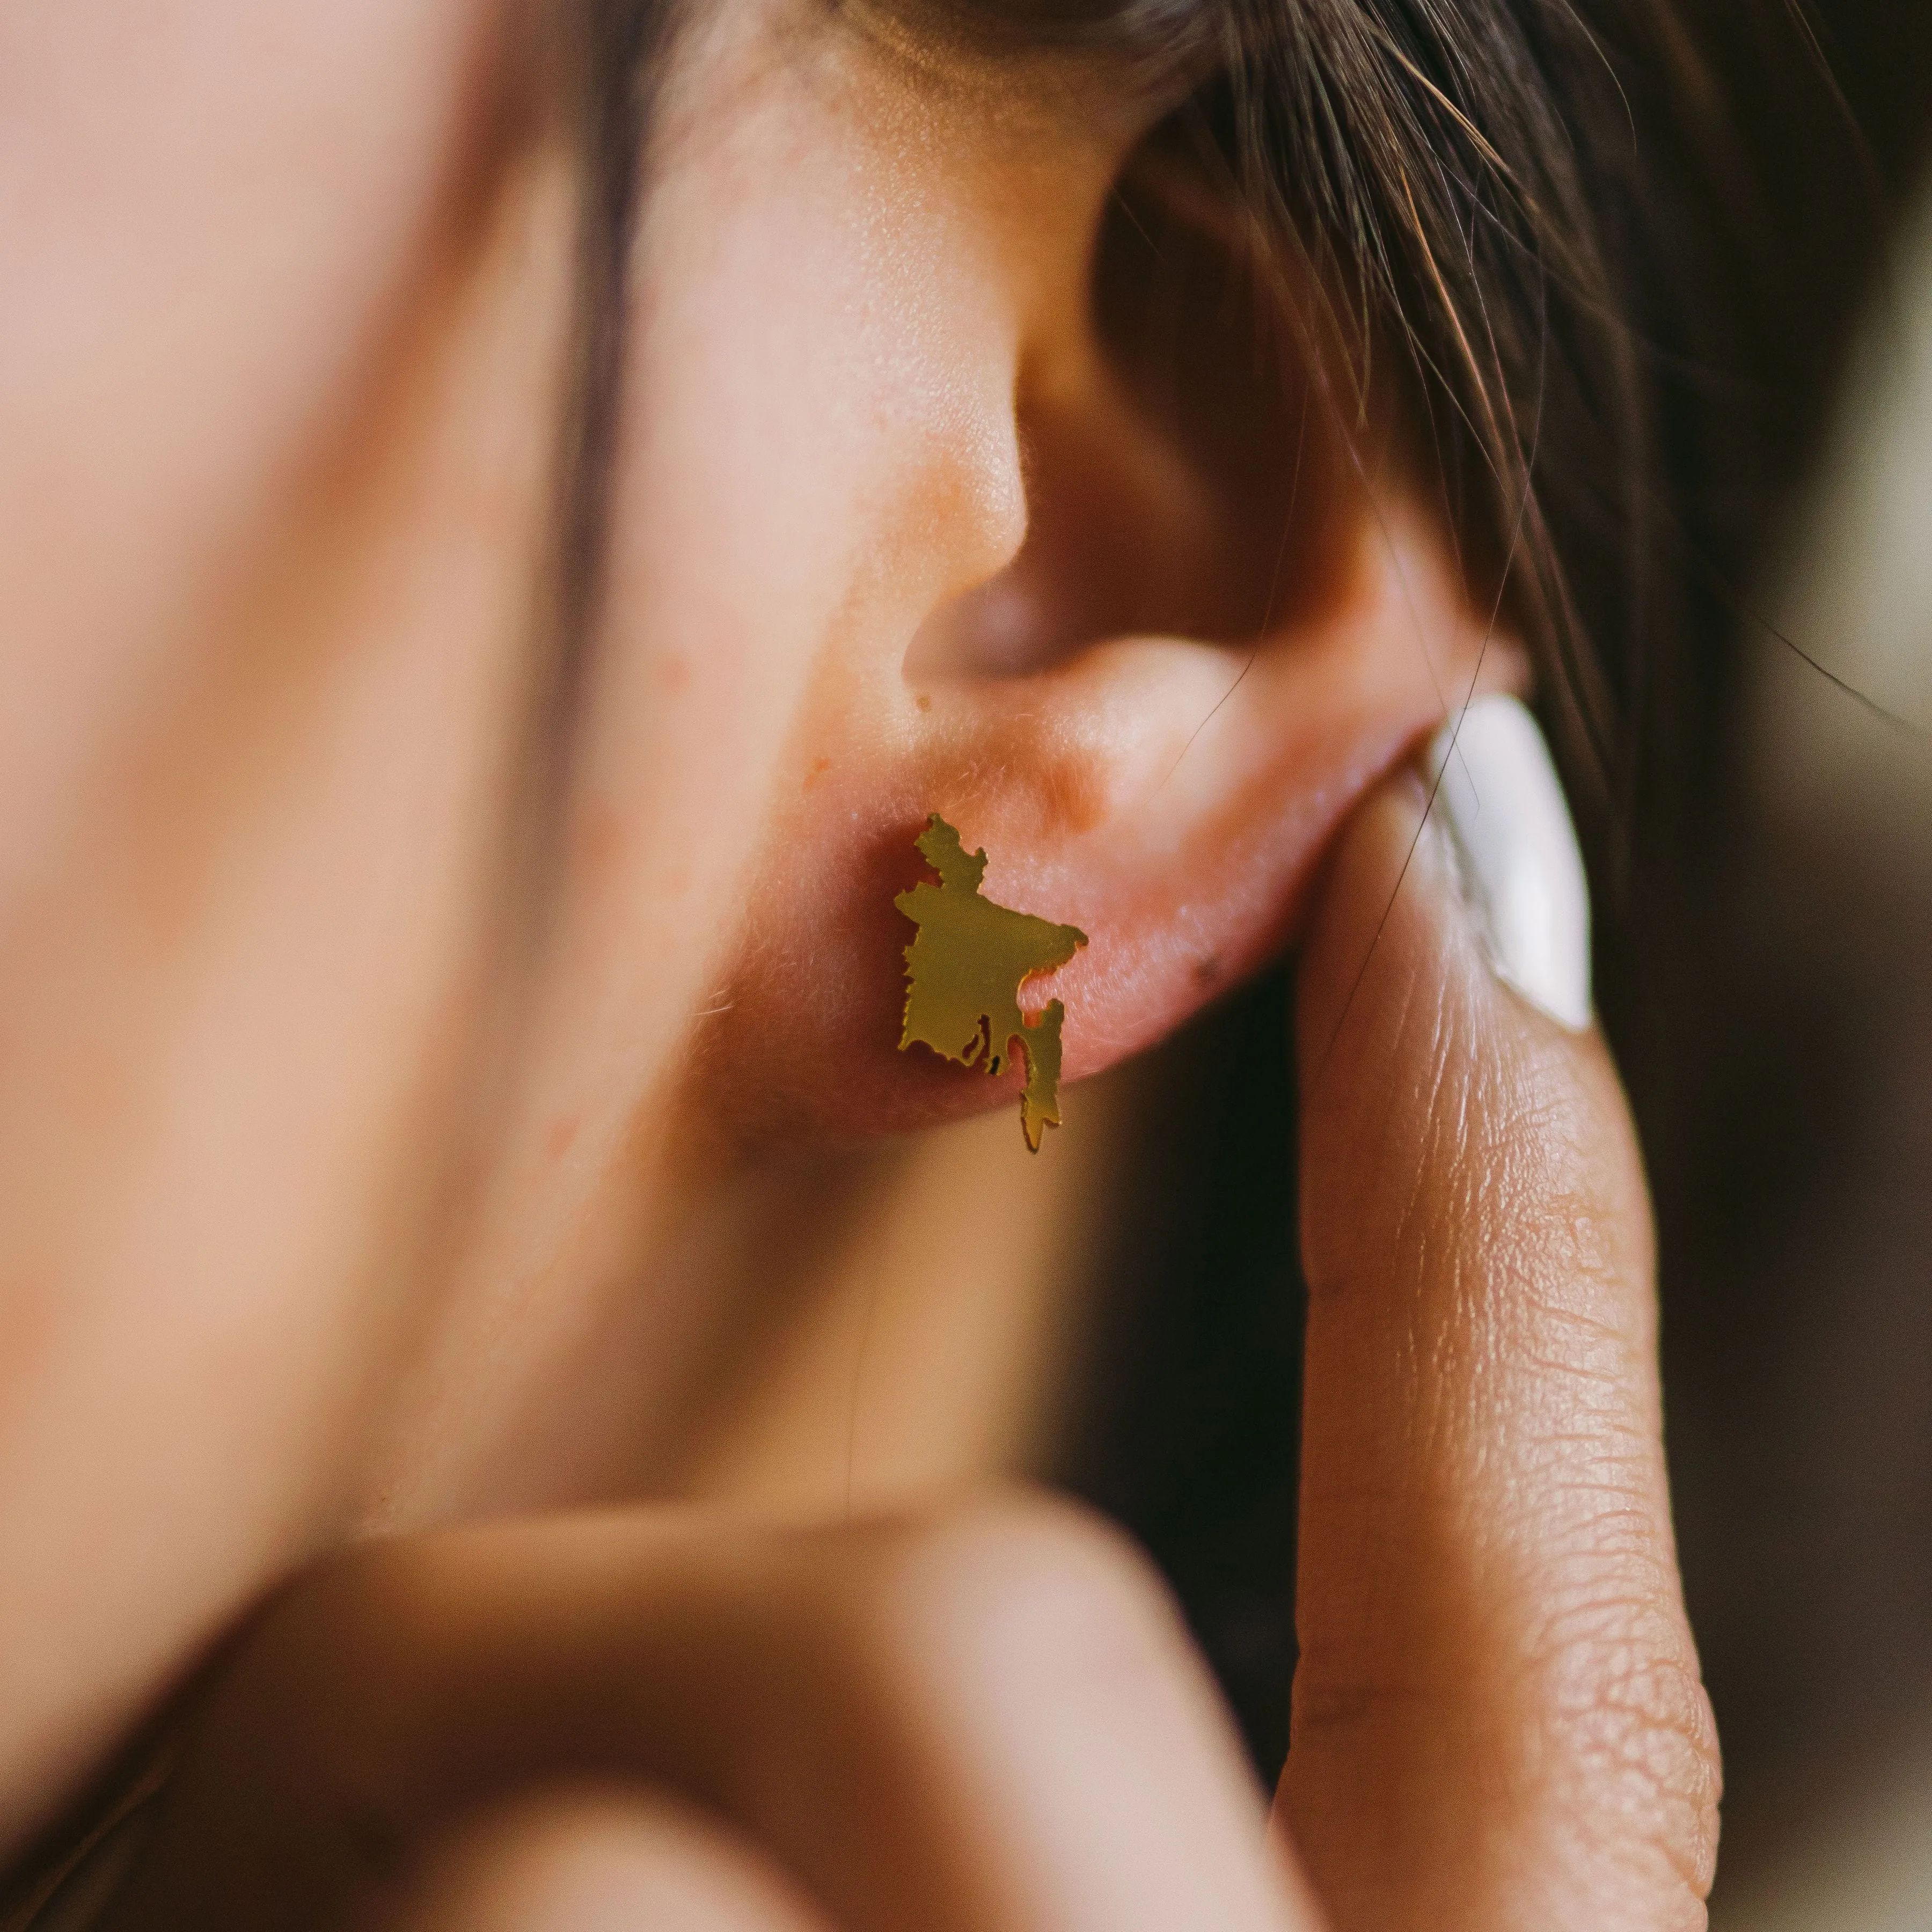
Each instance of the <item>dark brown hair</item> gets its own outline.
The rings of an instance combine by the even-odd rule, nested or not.
[[[1216,140],[1254,227],[1291,260],[1296,286],[1320,292],[1317,355],[1339,346],[1360,393],[1342,399],[1360,413],[1372,394],[1398,393],[1425,488],[1437,493],[1474,592],[1525,638],[1538,661],[1541,701],[1580,808],[1598,835],[1623,820],[1651,725],[1670,712],[1692,634],[1698,565],[1722,560],[1726,536],[1708,520],[1745,458],[1729,303],[1741,280],[1724,242],[1750,198],[1723,98],[1675,0],[1130,0],[1115,8],[982,1],[973,12],[998,32],[1089,40],[1103,36],[1144,60],[1195,64],[1208,75],[1185,112]]]

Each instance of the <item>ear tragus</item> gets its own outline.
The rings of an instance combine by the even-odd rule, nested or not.
[[[1161,635],[1240,648],[1308,621],[1334,580],[1340,502],[1353,480],[1318,384],[1309,381],[1278,288],[1244,254],[1239,223],[1204,220],[1205,197],[1175,194],[1165,171],[1135,169],[1108,200],[1094,243],[1085,310],[1076,328],[1054,328],[1021,361],[1015,404],[1024,462],[1028,534],[1010,565],[933,611],[907,652],[909,677],[1010,677],[1049,669],[1106,639]]]

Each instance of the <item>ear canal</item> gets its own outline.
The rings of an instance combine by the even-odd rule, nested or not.
[[[1015,404],[1025,464],[1028,536],[1010,564],[934,610],[910,644],[905,671],[916,680],[1018,676],[1055,668],[1091,645],[1123,638],[1160,636],[1243,648],[1307,620],[1332,579],[1337,502],[1348,466],[1316,384],[1310,382],[1280,303],[1226,238],[1178,212],[1169,196],[1125,188],[1110,201],[1095,247],[1084,314],[1021,363]]]

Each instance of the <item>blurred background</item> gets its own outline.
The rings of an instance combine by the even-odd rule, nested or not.
[[[1726,367],[1689,372],[1753,423],[1749,456],[1706,509],[1699,657],[1666,767],[1654,773],[1617,877],[1600,880],[1601,1000],[1644,1134],[1659,1215],[1668,1428],[1687,1589],[1725,1746],[1728,1787],[1714,1927],[1726,1932],[1932,1932],[1932,8],[1922,0],[1814,0],[1817,62],[1802,56],[1785,0],[1709,0],[1704,26],[1741,105],[1736,137],[1756,179],[1739,207],[1746,275]],[[1144,1538],[1169,1571],[1268,1772],[1286,1749],[1296,1419],[1279,1397],[1295,1376],[1300,1316],[1277,1179],[1292,1152],[1282,979],[1209,1016],[1150,1074],[1177,1088],[1139,1148],[1151,1185],[1126,1190],[1096,1398],[1061,1473]]]
[[[1833,0],[1817,10],[1823,46],[1867,149],[1821,166],[1806,157],[1834,150],[1779,103],[1761,133],[1789,242],[1792,339],[1765,349],[1771,382],[1785,388],[1766,530],[1730,646],[1737,697],[1703,914],[1685,926],[1685,960],[1646,1000],[1661,1022],[1632,1066],[1648,1122],[1664,1238],[1665,1347],[1671,1447],[1688,1592],[1726,1744],[1729,1784],[1718,1932],[1932,1928],[1932,9],[1892,0]]]

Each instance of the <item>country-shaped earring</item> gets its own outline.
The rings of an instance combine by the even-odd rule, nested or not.
[[[895,905],[919,928],[904,951],[908,986],[900,1048],[919,1042],[969,1068],[982,1058],[988,1074],[996,1077],[1010,1064],[1016,1045],[1024,1057],[1028,1073],[1021,1106],[1023,1132],[1030,1150],[1037,1154],[1046,1126],[1060,1124],[1058,1097],[1064,1005],[1056,999],[1031,1019],[1022,1013],[1018,997],[1026,980],[1064,965],[1088,940],[1082,931],[997,904],[980,892],[988,858],[984,848],[968,855],[956,830],[935,812],[916,842],[918,850],[938,874],[939,883],[922,882],[896,897]]]

